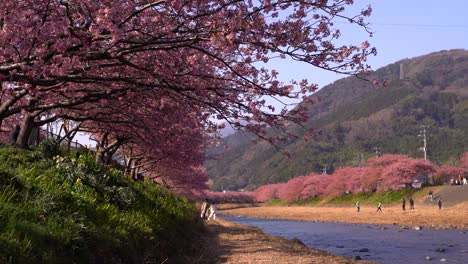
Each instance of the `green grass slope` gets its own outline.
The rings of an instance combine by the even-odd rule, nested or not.
[[[195,208],[188,201],[175,196],[155,184],[131,181],[116,170],[110,170],[95,163],[90,153],[73,153],[63,157],[51,157],[55,154],[54,146],[46,142],[35,151],[22,150],[6,146],[0,146],[0,263],[162,263],[184,263],[184,254],[193,248],[196,229]]]

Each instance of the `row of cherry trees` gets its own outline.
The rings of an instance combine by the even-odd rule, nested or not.
[[[379,192],[391,189],[396,190],[408,187],[419,176],[430,176],[435,183],[447,183],[451,178],[455,178],[459,175],[464,175],[468,174],[468,152],[464,154],[461,160],[460,166],[437,166],[430,162],[418,159],[414,159],[404,155],[384,155],[376,159],[376,157],[369,159],[365,167],[346,167],[338,168],[332,175],[324,174],[311,174],[294,178],[285,183],[270,184],[262,186],[255,190],[254,195],[256,201],[262,202],[274,199],[279,199],[293,201],[315,197],[336,197],[348,192],[355,193],[371,192],[375,191]]]
[[[447,165],[437,166],[430,162],[418,159],[414,159],[404,155],[384,155],[379,158],[373,158],[369,159],[366,167],[345,167],[339,168],[332,174],[311,174],[294,178],[285,183],[280,183],[265,185],[260,187],[252,192],[215,192],[199,190],[191,190],[186,192],[185,195],[195,200],[198,199],[208,198],[211,202],[219,203],[234,202],[232,203],[253,202],[263,202],[275,199],[279,199],[291,201],[316,197],[336,197],[348,193],[380,192],[392,189],[396,190],[407,188],[420,176],[430,176],[430,181],[434,184],[444,184],[449,183],[451,179],[456,179],[459,175],[464,176],[468,175],[468,152],[462,156],[459,166],[453,166]]]
[[[349,17],[346,8],[353,4],[353,0],[270,0],[266,1],[208,0],[10,0],[0,2],[0,129],[6,142],[6,135],[16,124],[21,128],[15,144],[26,148],[32,129],[57,121],[74,123],[73,129],[91,133],[97,142],[97,160],[108,161],[116,151],[125,157],[126,169],[135,176],[141,173],[154,178],[174,189],[189,187],[203,188],[207,179],[203,168],[204,148],[218,128],[218,119],[238,129],[246,129],[271,142],[289,137],[285,129],[288,122],[300,123],[307,118],[305,109],[300,107],[292,111],[276,109],[265,101],[266,97],[279,97],[297,98],[310,94],[317,86],[305,80],[286,83],[278,81],[278,71],[262,67],[268,60],[287,58],[315,67],[340,73],[357,74],[367,71],[366,57],[376,51],[365,41],[349,45],[335,45],[342,32],[335,25],[350,23],[363,30],[369,32],[365,19],[371,12],[370,6]],[[274,133],[267,134],[266,129],[271,129]]]

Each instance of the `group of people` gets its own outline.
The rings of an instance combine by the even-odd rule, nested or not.
[[[212,220],[216,221],[216,208],[214,203],[209,203],[211,202],[207,199],[205,199],[201,206],[201,218],[204,220],[209,221],[210,219],[214,219]]]
[[[410,210],[414,210],[414,201],[412,197],[410,197],[409,200]],[[404,198],[402,198],[402,203],[401,203],[403,212],[404,211],[406,211],[406,199]],[[382,212],[382,203],[378,201],[377,210],[376,212]],[[360,203],[358,200],[356,203],[356,207],[358,214],[360,211]],[[440,197],[438,200],[438,206],[440,210],[442,207],[442,201]],[[433,194],[431,190],[429,193],[429,195],[432,202],[433,199]]]
[[[382,210],[382,204],[380,201],[377,206],[377,212],[381,212]],[[360,211],[360,203],[358,200],[356,203],[356,207],[358,214]]]
[[[463,177],[459,174],[457,178],[451,178],[450,183],[452,185],[468,185],[468,177]]]
[[[409,198],[410,210],[414,210],[414,201],[412,197]],[[405,211],[406,209],[406,199],[404,198],[402,198],[402,210]]]

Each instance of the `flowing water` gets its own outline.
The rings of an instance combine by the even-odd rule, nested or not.
[[[468,264],[468,231],[464,230],[423,228],[419,230],[412,228],[403,228],[399,226],[385,225],[354,224],[327,222],[315,222],[253,218],[228,215],[221,215],[224,219],[246,225],[258,227],[268,234],[290,238],[298,238],[310,247],[323,250],[338,255],[349,257],[359,256],[363,259],[387,264],[428,263],[451,263]]]

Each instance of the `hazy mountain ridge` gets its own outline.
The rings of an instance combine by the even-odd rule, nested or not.
[[[410,59],[405,59],[379,69],[371,74],[368,79],[388,80],[388,87],[379,87],[353,77],[341,79],[323,88],[312,96],[320,96],[320,102],[310,106],[311,118],[307,125],[322,133],[309,142],[299,139],[291,139],[284,148],[292,154],[290,159],[276,151],[272,146],[265,142],[254,144],[241,134],[234,134],[224,139],[229,148],[219,152],[221,159],[208,161],[206,165],[209,175],[215,182],[214,188],[218,190],[222,183],[225,189],[253,188],[259,185],[287,180],[293,177],[313,172],[320,172],[324,166],[328,166],[330,173],[335,167],[349,165],[358,166],[361,161],[361,154],[364,159],[372,155],[375,147],[380,147],[383,153],[399,153],[422,158],[422,154],[418,149],[422,146],[421,139],[417,137],[422,123],[428,126],[429,157],[433,162],[440,163],[455,162],[468,145],[468,50],[453,50],[434,53]],[[403,63],[404,78],[400,80],[400,67]]]

